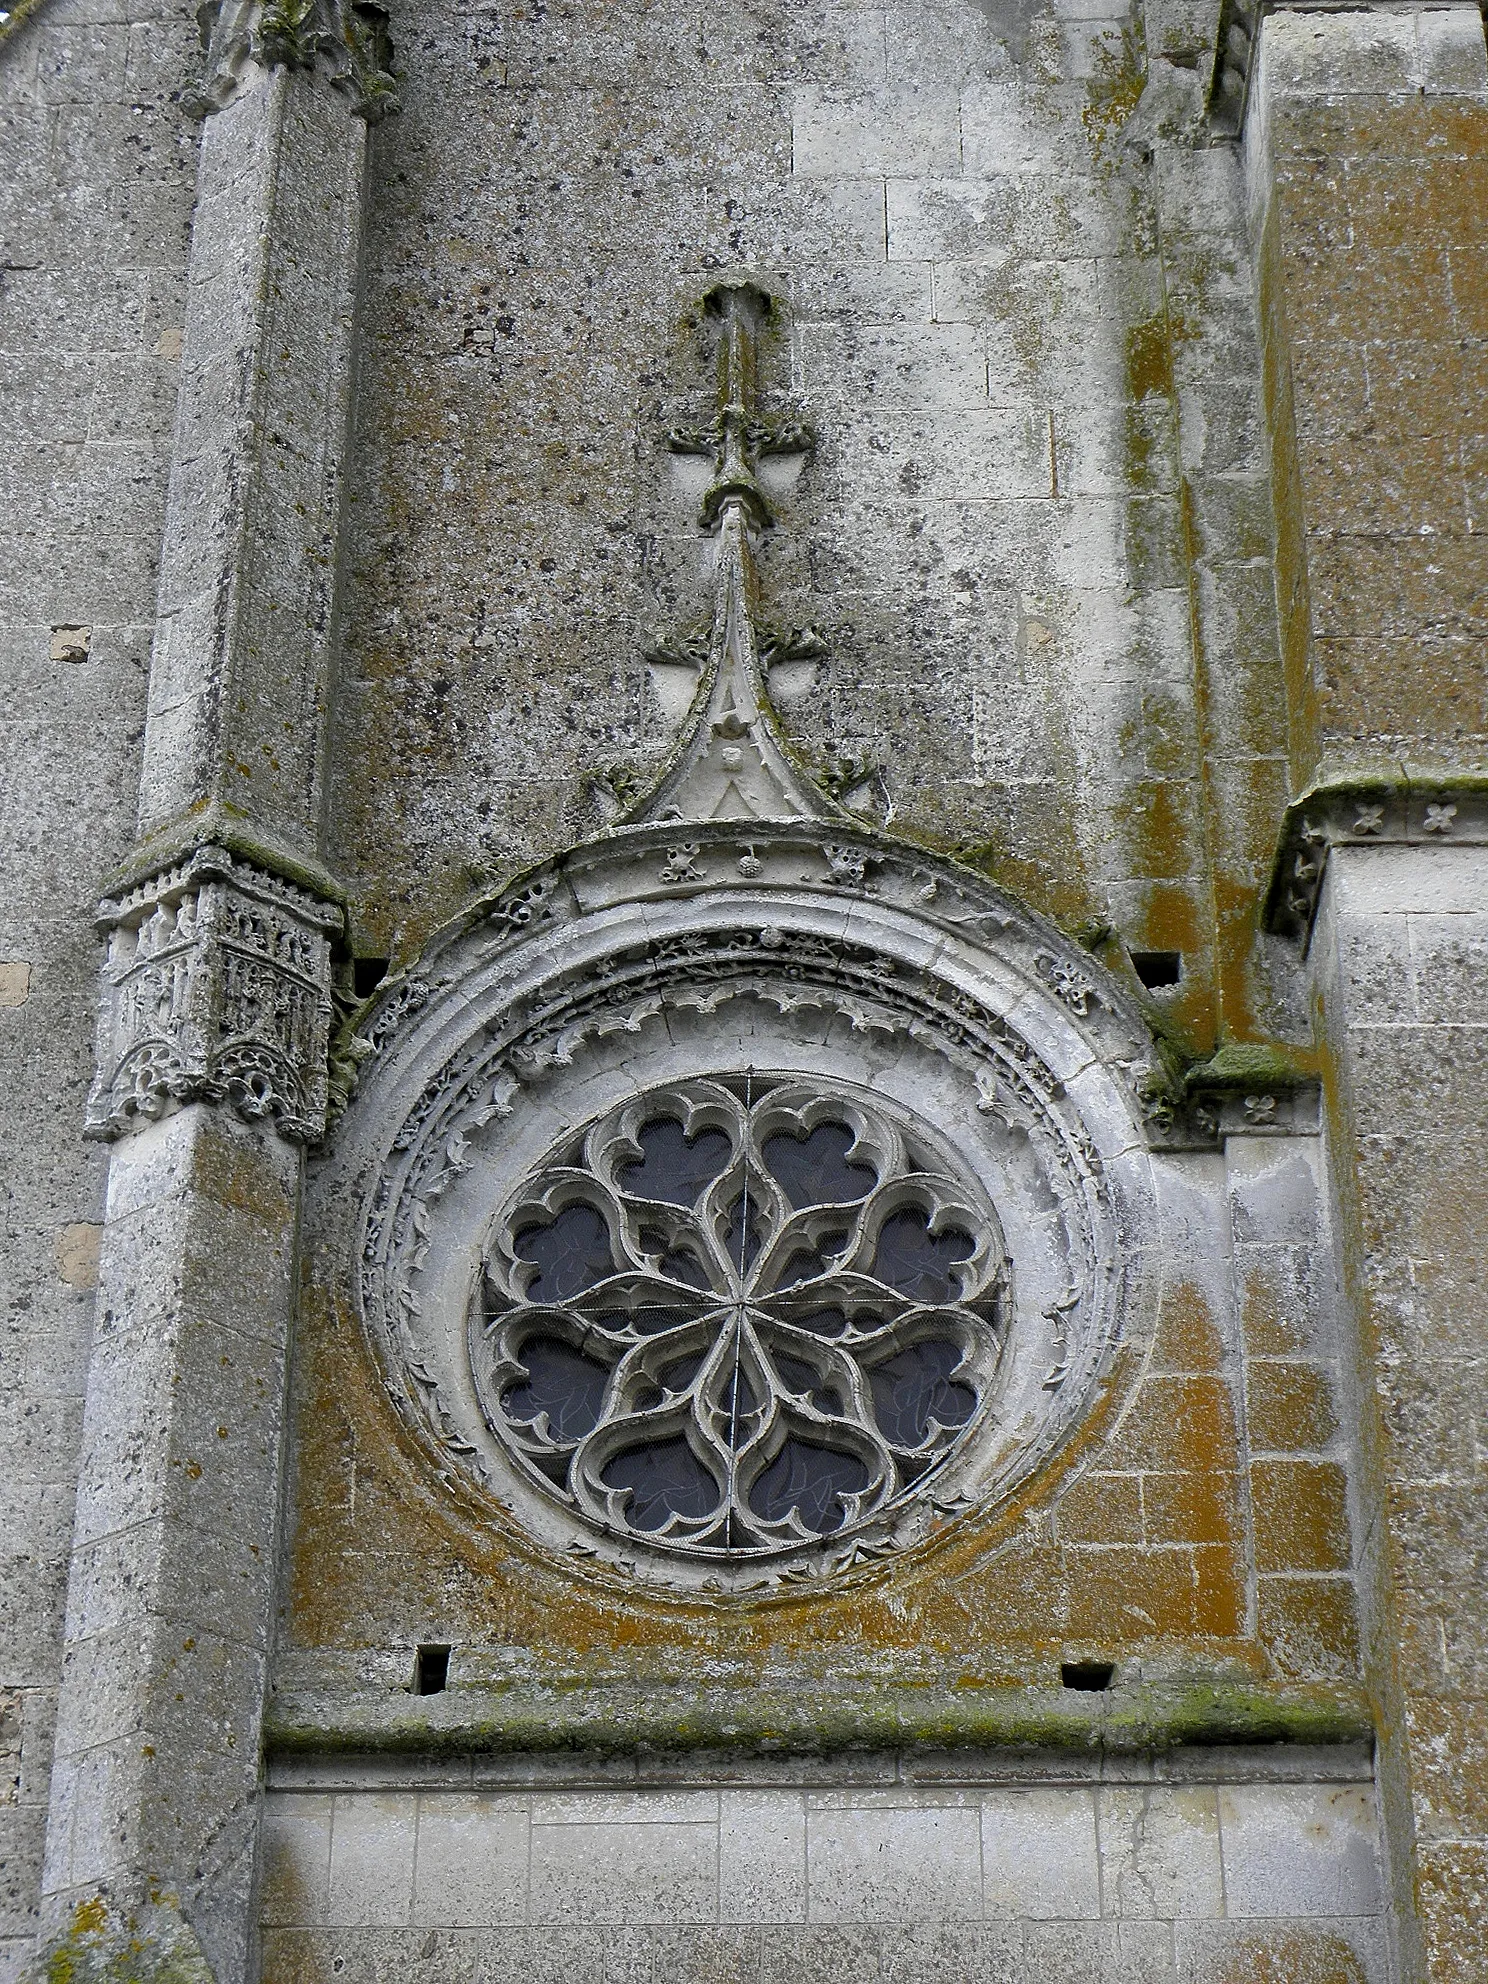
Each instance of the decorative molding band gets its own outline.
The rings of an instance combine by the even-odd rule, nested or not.
[[[400,106],[386,11],[366,0],[220,0],[210,32],[201,79],[187,99],[188,108],[203,117],[226,107],[240,91],[252,68],[321,68],[333,87],[347,96],[355,114],[372,124]]]
[[[323,865],[216,803],[137,843],[125,861],[102,881],[105,896],[118,899],[166,871],[189,861],[208,847],[224,852],[239,863],[258,870],[329,905],[345,908],[345,889]]]
[[[1399,845],[1438,846],[1447,843],[1488,844],[1488,777],[1447,778],[1407,769],[1400,775],[1330,782],[1310,788],[1288,807],[1282,827],[1264,914],[1265,929],[1296,941],[1305,952],[1310,942],[1329,852],[1334,845]]]
[[[1162,1684],[1119,1685],[1100,1694],[1076,1695],[1069,1690],[1008,1686],[965,1687],[832,1683],[783,1691],[725,1686],[709,1689],[609,1686],[535,1689],[470,1682],[430,1700],[411,1699],[400,1685],[379,1691],[280,1683],[265,1727],[266,1748],[277,1757],[413,1753],[425,1758],[601,1750],[613,1756],[632,1750],[674,1756],[699,1751],[821,1755],[849,1749],[1003,1747],[1132,1753],[1192,1744],[1345,1744],[1371,1741],[1373,1721],[1363,1691],[1349,1686],[1269,1686],[1214,1676]]]
[[[218,847],[207,845],[100,905],[98,921],[108,940],[98,1029],[97,1071],[87,1110],[86,1134],[110,1140],[187,1102],[225,1102],[246,1120],[270,1119],[288,1142],[315,1142],[324,1133],[332,1016],[332,948],[345,922],[341,908]]]

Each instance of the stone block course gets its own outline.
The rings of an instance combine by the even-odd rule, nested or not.
[[[608,1793],[278,1792],[270,1808],[265,1918],[269,1931],[430,1924],[454,1932],[525,1923],[561,1939],[591,1925],[634,1935],[647,1925],[735,1923],[734,1937],[762,1933],[797,1951],[855,1945],[908,1961],[915,1943],[925,1961],[938,1940],[950,1961],[976,1945],[971,1925],[989,1924],[991,1949],[1035,1950],[1078,1952],[1087,1945],[1169,1950],[1176,1921],[1340,1921],[1345,1934],[1380,1911],[1372,1798],[1367,1786],[1215,1784],[801,1792],[787,1790]],[[743,1831],[755,1842],[740,1865],[717,1854]],[[1106,1920],[1119,1935],[1075,1928]]]

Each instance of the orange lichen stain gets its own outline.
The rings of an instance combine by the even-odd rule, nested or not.
[[[1479,1840],[1456,1840],[1422,1844],[1418,1850],[1415,1896],[1427,1950],[1432,1984],[1458,1984],[1458,1980],[1479,1980],[1488,1975],[1488,1856]]]
[[[1256,1560],[1258,1571],[1338,1571],[1348,1569],[1351,1557],[1346,1476],[1338,1463],[1303,1460],[1265,1460],[1252,1463],[1250,1475],[1256,1542]]]
[[[1149,1368],[1174,1372],[1216,1372],[1222,1367],[1223,1351],[1218,1330],[1205,1294],[1197,1285],[1184,1280],[1169,1284],[1163,1291]]]
[[[1286,1679],[1353,1678],[1360,1669],[1360,1637],[1356,1597],[1352,1581],[1346,1578],[1265,1576],[1259,1580],[1258,1635],[1270,1653],[1278,1672]]]
[[[1241,1319],[1247,1355],[1289,1354],[1308,1348],[1308,1312],[1293,1290],[1283,1282],[1278,1271],[1279,1263],[1251,1261],[1244,1266],[1241,1296]]]
[[[1325,1447],[1337,1431],[1338,1422],[1327,1374],[1318,1367],[1296,1360],[1253,1360],[1247,1367],[1247,1422],[1251,1451],[1313,1451]]]
[[[1368,1984],[1368,1973],[1359,1955],[1343,1937],[1327,1931],[1297,1929],[1242,1933],[1234,1943],[1217,1954],[1213,1970],[1205,1975],[1214,1984]]]
[[[1139,1354],[1130,1346],[1118,1353],[1101,1395],[1077,1433],[1004,1507],[951,1521],[912,1552],[811,1587],[727,1599],[652,1592],[603,1564],[566,1565],[453,1475],[439,1482],[381,1394],[357,1321],[321,1289],[310,1288],[299,1338],[296,1410],[298,1468],[292,1552],[291,1644],[347,1648],[407,1644],[432,1634],[512,1660],[512,1674],[570,1675],[574,1685],[606,1678],[809,1675],[844,1677],[883,1669],[991,1686],[1047,1677],[1071,1632],[1115,1646],[1235,1631],[1236,1602],[1205,1591],[1219,1570],[1197,1572],[1194,1549],[1082,1549],[1056,1539],[1048,1515],[1062,1482],[1103,1455],[1138,1376]],[[1140,1389],[1178,1385],[1183,1396],[1154,1401],[1154,1432],[1139,1439],[1128,1416],[1117,1436],[1145,1468],[1223,1466],[1234,1454],[1227,1392],[1211,1378],[1148,1378]],[[349,1447],[354,1455],[354,1494],[345,1488]],[[1205,1545],[1205,1562],[1226,1554]]]
[[[1093,1544],[1142,1543],[1143,1537],[1141,1478],[1138,1474],[1090,1473],[1075,1481],[1054,1505],[1060,1542],[1066,1544],[1089,1543]]]
[[[1228,1388],[1218,1376],[1174,1375],[1159,1372],[1146,1376],[1112,1440],[1108,1458],[1113,1466],[1151,1471],[1202,1471],[1217,1466],[1235,1465],[1237,1452],[1233,1406]]]
[[[1195,1632],[1195,1575],[1190,1551],[1116,1548],[1072,1555],[1067,1628],[1070,1638],[1115,1645],[1123,1641],[1149,1642],[1158,1638],[1185,1640]]]
[[[1218,1639],[1238,1639],[1245,1631],[1245,1601],[1244,1566],[1239,1547],[1235,1544],[1199,1546],[1192,1551],[1195,1582],[1193,1618],[1196,1634]]]
[[[1144,1538],[1150,1544],[1180,1543],[1236,1545],[1239,1532],[1238,1475],[1234,1472],[1196,1471],[1143,1476]]]

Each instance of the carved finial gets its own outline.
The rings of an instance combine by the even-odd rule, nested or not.
[[[754,529],[766,528],[773,520],[772,508],[756,474],[759,460],[772,455],[810,455],[816,443],[813,429],[799,422],[770,420],[757,411],[758,336],[776,310],[772,297],[751,283],[741,282],[717,285],[704,299],[705,312],[720,323],[717,352],[718,413],[706,429],[675,429],[667,436],[672,452],[712,457],[715,475],[701,502],[701,520],[705,528],[717,528],[728,501],[742,504]]]
[[[711,456],[716,471],[702,504],[701,523],[719,538],[713,617],[704,666],[705,685],[690,729],[654,793],[627,816],[631,825],[652,821],[839,819],[848,817],[795,766],[781,741],[765,687],[762,652],[787,658],[819,657],[825,648],[814,632],[759,631],[753,536],[771,522],[771,510],[755,470],[764,454],[809,453],[815,438],[801,423],[771,423],[756,411],[759,332],[777,307],[764,292],[748,282],[716,286],[704,300],[708,317],[718,323],[718,414],[709,429],[669,434],[672,450]],[[676,665],[685,656],[670,644],[651,653]]]

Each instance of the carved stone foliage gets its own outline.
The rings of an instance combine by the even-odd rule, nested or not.
[[[89,1134],[109,1139],[188,1101],[226,1102],[246,1119],[268,1119],[290,1141],[315,1141],[324,1130],[327,1096],[327,1049],[332,1015],[331,946],[343,923],[340,909],[215,847],[207,847],[100,908],[100,922],[108,937],[98,1035],[96,1076],[86,1115]]]
[[[355,113],[372,123],[399,107],[386,10],[365,0],[221,0],[215,10],[208,9],[211,25],[202,77],[190,100],[197,114],[206,115],[230,103],[254,67],[322,68],[335,88],[347,96]]]
[[[741,1075],[667,1083],[626,1101],[556,1147],[503,1208],[485,1264],[484,1299],[472,1313],[471,1356],[476,1389],[492,1431],[536,1485],[597,1529],[665,1551],[733,1565],[851,1534],[933,1481],[945,1461],[992,1419],[1007,1269],[998,1221],[978,1180],[918,1124],[861,1090],[746,1071]]]
[[[1092,961],[1073,1004],[1050,985],[1050,958],[1073,970],[1082,955],[990,887],[884,842],[847,867],[828,853],[820,825],[700,826],[687,883],[661,879],[676,843],[663,825],[619,830],[527,878],[432,952],[367,1018],[361,1084],[320,1183],[360,1260],[356,1297],[395,1410],[463,1503],[533,1541],[664,1586],[742,1591],[831,1574],[893,1555],[1012,1492],[1087,1412],[1119,1335],[1150,1212],[1149,1129],[1136,1098],[1154,1063],[1142,1023]],[[788,1163],[820,1131],[855,1177],[858,1199],[792,1199]],[[879,1242],[891,1226],[897,1241],[946,1253],[944,1286],[897,1290]],[[678,1164],[710,1153],[718,1168],[667,1199],[646,1169],[674,1141]],[[810,1312],[779,1251],[807,1233],[817,1248]],[[874,1379],[890,1366],[915,1397],[890,1427]],[[641,1475],[669,1468],[678,1499],[663,1510]]]

